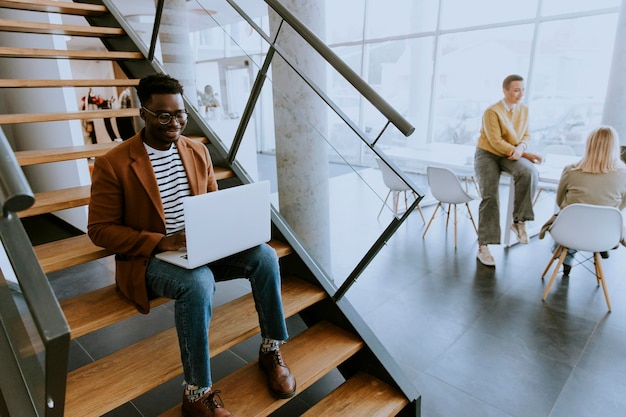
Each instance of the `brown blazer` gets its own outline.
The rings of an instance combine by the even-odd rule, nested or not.
[[[96,159],[93,170],[88,222],[88,234],[93,243],[116,254],[116,271],[115,276],[118,293],[126,300],[133,304],[141,313],[148,313],[150,308],[148,293],[145,278],[145,274],[149,259],[154,253],[156,246],[166,233],[165,218],[157,182],[147,153],[142,140],[143,129],[141,132]],[[186,172],[192,194],[196,195],[218,190],[210,156],[206,147],[202,144],[181,136],[177,143],[180,156]]]

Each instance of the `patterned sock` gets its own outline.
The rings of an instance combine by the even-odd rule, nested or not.
[[[280,341],[264,337],[263,339],[262,337],[261,348],[261,353],[266,353],[278,350],[283,341]]]
[[[183,382],[183,386],[185,387],[185,394],[190,402],[194,402],[203,397],[208,391],[209,393],[212,387],[200,387]]]

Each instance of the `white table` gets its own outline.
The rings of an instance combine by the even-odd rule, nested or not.
[[[539,182],[548,183],[558,185],[563,170],[565,166],[572,164],[580,160],[580,156],[549,154],[544,156],[544,160],[542,164],[536,165],[539,175]],[[506,248],[512,246],[511,239],[511,231],[510,224],[512,224],[513,218],[514,196],[514,183],[511,178],[509,185],[509,192],[504,237],[504,244]],[[527,230],[529,237],[539,234],[539,230]]]
[[[422,169],[425,173],[425,168],[430,165],[448,168],[458,176],[466,180],[473,179],[475,174],[474,167],[474,160],[475,146],[446,143],[434,143],[415,148],[391,148],[384,150],[385,154],[401,165]],[[536,165],[539,172],[539,181],[545,183],[558,184],[564,167],[569,164],[577,162],[581,157],[575,156],[549,154],[544,157],[543,163]],[[511,247],[511,231],[510,224],[512,223],[514,202],[514,183],[508,174],[502,173],[509,178],[509,191],[503,240],[505,247]],[[529,236],[536,235],[539,231],[530,230]]]

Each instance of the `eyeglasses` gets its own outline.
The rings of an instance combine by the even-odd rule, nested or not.
[[[173,117],[177,120],[177,122],[181,124],[187,121],[188,117],[188,113],[186,110],[180,111],[174,114],[168,113],[167,112],[159,113],[158,114],[150,110],[143,106],[142,109],[151,115],[157,118],[158,122],[162,125],[166,125],[170,123]]]

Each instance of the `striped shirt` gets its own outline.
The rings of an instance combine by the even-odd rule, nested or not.
[[[170,235],[180,230],[184,229],[184,217],[182,201],[184,197],[191,195],[189,184],[184,168],[175,144],[165,151],[155,149],[144,143],[144,145],[148,153],[155,175],[159,189],[166,222],[166,234]]]

